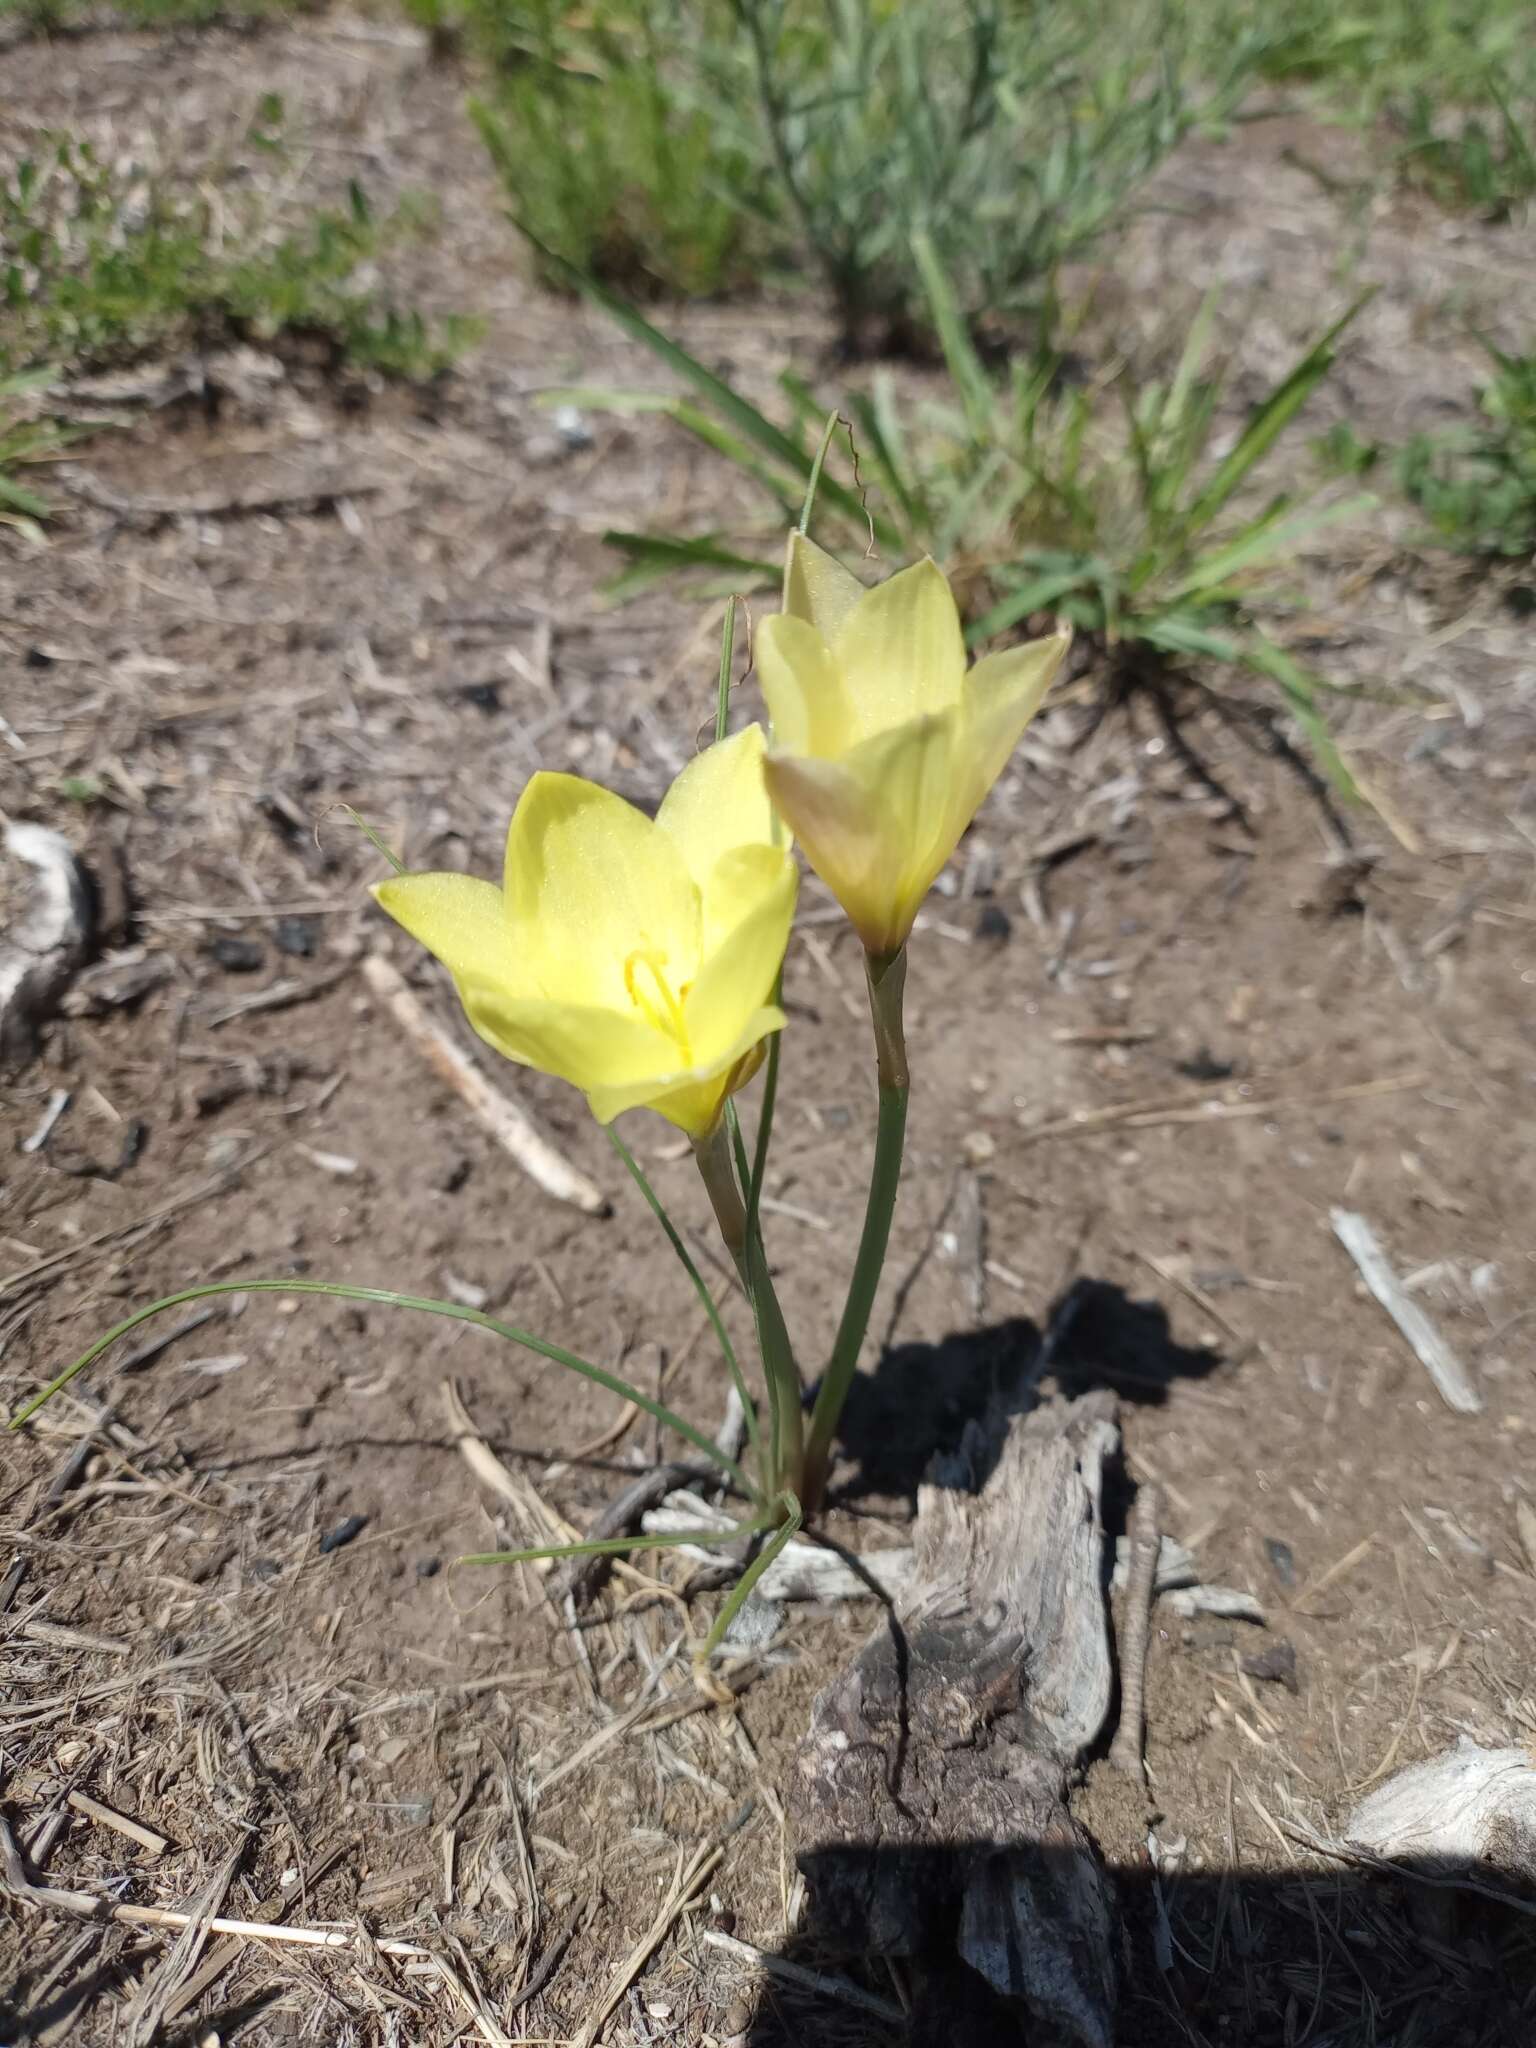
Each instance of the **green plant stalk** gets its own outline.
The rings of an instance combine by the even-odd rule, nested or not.
[[[767,1474],[756,1406],[747,1389],[737,1355],[713,1295],[651,1183],[616,1129],[611,1125],[607,1128],[610,1141],[661,1227],[690,1280],[704,1308],[741,1401],[750,1443],[759,1473],[767,1485]]]
[[[754,1314],[767,1391],[769,1413],[768,1492],[797,1492],[804,1457],[800,1376],[778,1298],[772,1282],[760,1231],[748,1229],[748,1218],[734,1169],[727,1125],[723,1118],[708,1137],[694,1142],[695,1157],[724,1242],[735,1263]]]
[[[832,1441],[858,1362],[885,1259],[900,1180],[910,1081],[906,1056],[902,1009],[906,967],[905,948],[884,959],[866,955],[866,972],[876,1047],[879,1100],[877,1135],[863,1229],[845,1307],[814,1407],[804,1458],[801,1498],[808,1515],[819,1509],[830,1465]]]
[[[762,1576],[802,1525],[804,1514],[800,1501],[793,1492],[786,1489],[770,1505],[770,1511],[777,1511],[783,1518],[778,1528],[742,1575],[722,1609],[704,1642],[694,1654],[695,1671],[706,1664],[723,1639],[731,1623]]]
[[[408,1308],[483,1328],[575,1372],[623,1398],[678,1434],[725,1473],[746,1498],[759,1504],[764,1496],[737,1464],[703,1432],[625,1380],[533,1334],[464,1305],[371,1287],[297,1279],[241,1280],[202,1284],[164,1297],[118,1323],[10,1418],[9,1429],[19,1428],[51,1398],[114,1343],[158,1313],[183,1304],[218,1296],[255,1292],[326,1295],[334,1298]]]

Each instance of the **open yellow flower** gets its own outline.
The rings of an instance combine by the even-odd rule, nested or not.
[[[756,664],[774,726],[764,772],[774,804],[876,958],[891,956],[905,943],[920,905],[1031,721],[1066,652],[1070,631],[987,656],[968,670],[958,612],[945,577],[930,558],[870,589],[799,533],[791,535],[783,612],[764,621],[756,637]]]
[[[786,1021],[770,1000],[787,942],[798,882],[787,844],[773,844],[773,821],[763,781],[764,735],[755,724],[701,754],[677,776],[653,821],[617,795],[573,775],[539,772],[523,791],[509,829],[503,886],[453,873],[400,875],[375,887],[381,906],[448,966],[475,1031],[506,1056],[574,1083],[604,1124],[628,1108],[649,1105],[696,1138],[711,1132],[727,1100],[761,1065],[765,1038]]]

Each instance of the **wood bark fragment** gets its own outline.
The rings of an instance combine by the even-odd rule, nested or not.
[[[920,1490],[913,1582],[848,1669],[819,1696],[788,1789],[791,1821],[817,1939],[847,1954],[907,1957],[913,1989],[912,2042],[938,2048],[963,2040],[1110,2048],[1116,1987],[1109,1885],[1066,1805],[1068,1775],[1099,1735],[1110,1706],[1112,1677],[1103,1588],[1102,1465],[1118,1441],[1112,1397],[1098,1392],[994,1427],[972,1424],[959,1453]],[[999,1430],[1007,1426],[1001,1450],[981,1493],[962,1489],[969,1473],[986,1469]]]
[[[39,825],[21,822],[7,825],[4,834],[5,863],[0,864],[0,1069],[23,1065],[36,1052],[41,1025],[52,1015],[63,992],[90,949],[93,923],[90,893],[84,871],[63,835]]]
[[[1119,1722],[1109,1755],[1111,1765],[1145,1786],[1146,1776],[1143,1749],[1145,1730],[1145,1665],[1160,1556],[1161,1501],[1158,1486],[1149,1484],[1139,1489],[1130,1522],[1130,1559],[1122,1613],[1120,1649],[1121,1704]]]

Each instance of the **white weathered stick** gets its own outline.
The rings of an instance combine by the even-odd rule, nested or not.
[[[1458,1414],[1482,1413],[1484,1402],[1465,1369],[1425,1312],[1414,1302],[1400,1283],[1369,1223],[1360,1214],[1335,1207],[1330,1213],[1333,1232],[1354,1261],[1372,1294],[1387,1312],[1433,1380],[1444,1402]]]
[[[809,1543],[791,1540],[757,1582],[756,1591],[766,1601],[810,1600],[828,1602],[885,1595],[896,1601],[906,1594],[913,1575],[913,1555],[910,1547],[897,1547],[864,1555],[857,1571],[835,1552]],[[642,1532],[656,1534],[714,1526],[727,1533],[734,1525],[733,1519],[690,1492],[675,1491],[657,1508],[649,1510],[641,1517]],[[717,1555],[703,1546],[677,1546],[682,1555],[706,1562],[719,1562]]]
[[[67,1795],[67,1805],[86,1817],[136,1842],[152,1858],[159,1857],[169,1845],[169,1839],[152,1828],[97,1801],[76,1788]]]
[[[900,2007],[871,1993],[840,1975],[815,1971],[718,1930],[705,1929],[700,1937],[704,1943],[729,1955],[746,1965],[806,1991],[844,2003],[869,2013],[893,2025],[900,2025],[906,2017]]]
[[[434,1071],[453,1088],[475,1117],[519,1165],[545,1192],[592,1215],[606,1215],[611,1207],[606,1196],[588,1177],[562,1156],[525,1111],[496,1089],[433,1019],[391,963],[380,954],[369,954],[362,963],[363,977]]]

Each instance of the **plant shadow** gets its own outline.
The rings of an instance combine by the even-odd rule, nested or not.
[[[1108,1869],[1117,1942],[1115,2011],[1105,2026],[1024,2018],[958,1956],[958,1871],[996,1860],[1048,1888],[1053,1850],[1044,1843],[966,1842],[929,1849],[840,1846],[824,1868],[817,1852],[801,1858],[808,1901],[803,1927],[783,1948],[780,1959],[823,1981],[815,1987],[770,1974],[760,1980],[745,2048],[1149,2048],[1513,2048],[1536,2041],[1536,1905],[1513,1897],[1497,1873],[1480,1867],[1449,1880],[1440,1867],[1404,1865],[1387,1874],[1340,1864],[1336,1871],[1154,1873],[1145,1867]],[[924,1901],[925,1952],[891,1961],[866,1953],[849,1956],[844,1913],[850,1853],[869,1858],[869,1883],[912,1885]],[[828,1976],[888,2010],[867,2011],[824,1988]]]
[[[1074,1281],[1053,1306],[1043,1330],[1026,1317],[1012,1318],[980,1330],[952,1333],[937,1343],[903,1343],[886,1348],[872,1373],[855,1375],[841,1419],[838,1445],[855,1470],[840,1470],[833,1496],[844,1506],[870,1496],[913,1500],[933,1461],[955,1451],[971,1421],[998,1421],[1031,1408],[1047,1375],[1066,1393],[1077,1394],[1104,1385],[1134,1403],[1161,1403],[1175,1380],[1205,1378],[1223,1361],[1217,1351],[1180,1345],[1173,1339],[1166,1311],[1156,1302],[1135,1299],[1112,1282],[1086,1277]],[[991,1468],[970,1465],[963,1483],[978,1490]],[[993,1458],[1004,1437],[1000,1428],[987,1432]]]

